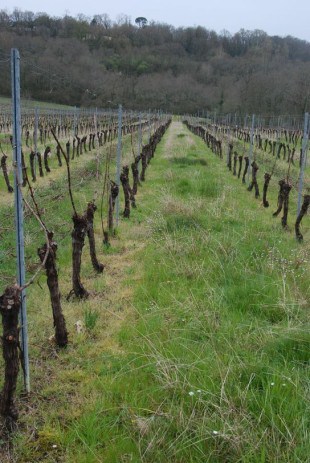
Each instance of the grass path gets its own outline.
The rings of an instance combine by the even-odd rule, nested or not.
[[[64,351],[58,352],[48,340],[52,333],[48,295],[37,286],[29,290],[30,345],[33,391],[30,400],[20,399],[19,408],[23,410],[13,451],[3,446],[3,461],[58,463],[129,462],[218,463],[306,462],[309,454],[307,404],[309,337],[306,327],[310,297],[308,281],[310,248],[309,232],[305,232],[305,243],[300,247],[290,233],[283,232],[280,225],[240,183],[226,172],[224,163],[209,152],[201,140],[193,136],[180,122],[173,122],[159,146],[147,172],[147,181],[140,189],[137,199],[138,207],[132,214],[130,221],[121,220],[119,235],[108,250],[100,246],[100,225],[95,225],[101,261],[107,265],[103,276],[95,276],[87,256],[83,269],[83,282],[92,294],[87,302],[62,302],[70,333],[70,346]],[[62,295],[70,291],[70,239],[64,238],[59,249]],[[93,328],[81,335],[74,332],[74,323],[88,315],[100,314]],[[61,215],[55,222],[60,231],[67,216],[62,202],[61,213],[58,203],[51,210]],[[81,201],[88,194],[89,184],[85,181],[79,191]],[[276,187],[269,196],[276,198]],[[43,276],[39,285],[45,285]]]

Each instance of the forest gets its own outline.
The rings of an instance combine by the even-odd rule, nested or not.
[[[114,21],[106,14],[99,14],[92,17],[81,15],[76,16],[52,17],[45,13],[36,13],[16,9],[11,13],[0,9],[0,60],[5,59],[13,46],[21,52],[21,96],[26,99],[59,102],[79,107],[115,107],[121,102],[128,109],[157,109],[180,114],[202,111],[216,111],[220,113],[292,114],[301,115],[309,108],[310,86],[310,43],[291,36],[283,37],[267,35],[264,31],[242,29],[233,35],[224,29],[220,33],[201,27],[176,28],[168,24],[149,21],[143,22],[133,22],[124,14]],[[10,66],[0,66],[0,94],[10,96]]]

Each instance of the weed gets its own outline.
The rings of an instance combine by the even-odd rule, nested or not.
[[[90,308],[86,308],[84,311],[84,322],[86,330],[91,331],[93,331],[96,325],[97,321],[99,317],[99,312]]]

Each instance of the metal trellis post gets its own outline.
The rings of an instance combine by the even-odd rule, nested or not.
[[[35,108],[35,119],[34,136],[34,154],[35,152],[34,161],[34,172],[36,176],[36,167],[37,153],[37,149],[38,131],[38,108]]]
[[[25,283],[25,269],[24,246],[23,211],[23,202],[21,190],[22,168],[21,141],[21,121],[20,98],[20,57],[17,49],[11,49],[11,70],[12,92],[13,131],[13,152],[14,174],[15,217],[16,239],[17,267],[17,284],[22,287]],[[28,345],[28,332],[27,321],[26,298],[26,292],[24,289],[21,294],[20,325],[21,323],[21,343],[24,367],[24,386],[27,393],[30,393],[30,379],[29,368]]]
[[[250,142],[249,155],[249,159],[248,176],[248,181],[249,183],[250,174],[252,170],[251,164],[252,164],[253,147],[254,143],[254,130],[255,120],[255,116],[253,113],[252,117],[252,121],[250,135]]]
[[[141,152],[142,138],[141,120],[141,112],[139,112],[139,120],[138,137],[138,156],[139,156]],[[139,174],[140,172],[140,171],[139,167],[140,161],[137,166],[138,170]]]
[[[119,105],[118,114],[118,136],[117,155],[116,176],[116,183],[119,187],[120,190],[120,173],[121,165],[122,143],[122,105]],[[120,202],[119,201],[120,193],[119,193],[116,199],[116,227],[118,227]]]
[[[229,159],[229,152],[230,148],[229,147],[231,140],[231,129],[232,128],[228,127],[227,136],[227,147],[226,160],[226,164],[228,167]]]
[[[77,134],[77,108],[75,105],[74,110],[74,114],[73,131],[73,140]]]
[[[142,138],[141,121],[141,112],[139,112],[139,120],[138,137],[138,155],[140,155],[141,149]]]
[[[299,179],[298,194],[298,198],[297,215],[298,217],[301,207],[302,191],[303,185],[304,173],[306,162],[307,153],[308,145],[308,135],[309,117],[309,113],[305,113],[304,122],[304,126],[303,139],[301,157],[302,155],[301,162]]]
[[[149,111],[148,118],[148,122],[149,128],[148,126],[149,130],[149,143],[151,139],[151,115]]]

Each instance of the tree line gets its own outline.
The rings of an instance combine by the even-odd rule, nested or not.
[[[126,108],[138,109],[142,107],[153,109],[159,108],[176,113],[192,113],[198,110],[225,112],[251,112],[267,114],[301,114],[310,108],[310,43],[291,36],[284,37],[270,36],[260,30],[251,31],[243,29],[233,35],[224,30],[220,33],[201,27],[175,27],[162,23],[143,21],[132,22],[128,16],[122,14],[113,22],[107,14],[100,14],[90,17],[82,15],[57,17],[16,9],[11,13],[0,10],[0,59],[8,53],[11,47],[17,47],[22,55],[21,84],[23,97],[80,106],[114,107],[121,101]],[[9,65],[0,67],[0,94],[10,95]]]

